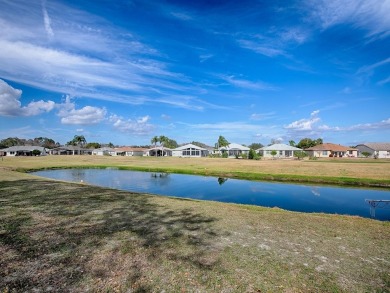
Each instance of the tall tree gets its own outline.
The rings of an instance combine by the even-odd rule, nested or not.
[[[155,136],[151,139],[151,144],[154,144],[155,152],[155,156],[157,156],[157,152],[156,148],[157,144],[159,141],[159,137]]]
[[[218,143],[218,148],[222,147],[226,147],[230,144],[229,143],[226,139],[226,138],[220,135],[218,139],[217,145]]]
[[[290,140],[289,143],[290,146],[295,147],[296,145],[295,141],[294,140]]]
[[[263,144],[259,143],[253,143],[248,146],[250,149],[256,150],[259,149],[263,147]]]
[[[168,141],[168,137],[167,137],[163,135],[162,135],[160,136],[159,137],[159,141],[162,148],[162,156],[164,156],[164,144]]]

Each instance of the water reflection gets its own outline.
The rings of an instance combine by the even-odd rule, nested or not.
[[[85,182],[90,184],[143,193],[151,193],[178,197],[220,201],[243,204],[249,204],[270,207],[277,207],[288,210],[303,212],[316,212],[355,215],[370,217],[370,206],[364,201],[369,198],[377,200],[390,200],[390,192],[386,190],[373,190],[350,188],[344,188],[324,186],[310,186],[295,184],[260,182],[223,178],[176,174],[160,172],[141,172],[110,169],[67,169],[65,170],[51,170],[35,172],[35,175],[68,181]],[[376,209],[375,218],[381,220],[390,220],[390,209]]]
[[[219,184],[219,185],[223,185],[228,179],[229,178],[225,178],[219,177],[217,180]]]

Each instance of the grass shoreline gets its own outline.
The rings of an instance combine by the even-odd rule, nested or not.
[[[124,170],[148,172],[156,172],[180,174],[207,176],[220,177],[236,179],[273,182],[294,183],[320,184],[325,185],[353,187],[390,188],[390,180],[381,179],[383,180],[364,178],[336,177],[324,176],[310,176],[302,175],[280,174],[265,174],[241,172],[229,171],[230,172],[210,171],[200,171],[198,170],[194,171],[182,169],[148,167],[126,166],[104,165],[97,166],[97,165],[78,165],[73,166],[40,167],[30,169],[28,168],[16,168],[15,171],[28,173],[41,170],[60,169],[85,169],[94,168],[98,169],[115,168],[120,170]]]

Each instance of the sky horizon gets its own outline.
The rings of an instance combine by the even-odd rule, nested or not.
[[[0,0],[0,139],[11,137],[25,138],[48,137],[64,145],[76,135],[83,135],[88,142],[111,143],[118,145],[149,145],[152,137],[163,135],[182,143],[197,141],[213,146],[221,134],[230,142],[243,144],[260,143],[266,145],[275,139],[287,144],[291,139],[297,143],[305,137],[348,146],[368,142],[390,142],[390,4],[390,0],[249,1],[154,1],[120,0],[116,1]]]

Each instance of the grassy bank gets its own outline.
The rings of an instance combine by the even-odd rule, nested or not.
[[[201,201],[176,199],[114,190],[85,185],[46,180],[27,174],[0,169],[0,292],[7,291],[118,292],[390,292],[390,223],[355,217],[333,215],[296,213],[275,209]]]
[[[303,160],[263,160],[259,161],[249,160],[199,158],[195,159],[166,157],[167,158],[141,157],[116,157],[94,156],[48,156],[46,157],[6,157],[0,163],[0,167],[23,171],[51,168],[69,168],[76,167],[80,168],[93,167],[114,167],[133,170],[167,172],[204,175],[255,180],[263,180],[297,182],[345,185],[356,186],[390,187],[390,160],[350,159],[329,159],[313,161]]]

